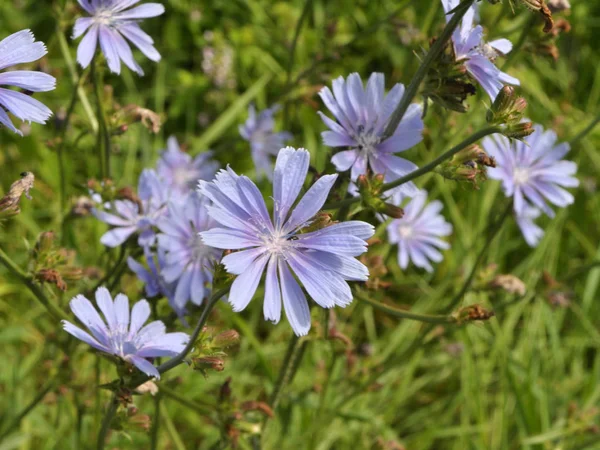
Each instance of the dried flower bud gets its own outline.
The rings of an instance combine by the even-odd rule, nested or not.
[[[568,9],[572,8],[571,7],[569,0],[548,0],[547,5],[552,12],[559,12]]]
[[[35,247],[35,252],[38,254],[44,253],[49,251],[53,248],[56,237],[55,232],[51,231],[41,232]]]
[[[274,417],[274,413],[271,407],[267,404],[263,402],[253,401],[249,401],[242,403],[241,408],[244,411],[257,411],[261,412],[266,416],[270,417]]]
[[[19,175],[22,177],[11,185],[8,193],[4,197],[0,198],[0,214],[5,217],[16,214],[20,212],[19,204],[21,196],[24,194],[30,201],[32,198],[28,191],[33,188],[35,177],[31,172],[23,172]]]
[[[524,282],[515,276],[510,274],[505,274],[501,275],[497,275],[489,284],[489,287],[496,289],[501,289],[509,293],[513,294],[517,294],[521,296],[525,295],[526,291],[526,287]]]
[[[48,283],[56,285],[57,288],[62,291],[66,291],[67,286],[60,274],[56,270],[52,269],[42,269],[34,274],[34,278],[41,283]]]
[[[135,392],[142,395],[148,393],[153,396],[157,394],[159,390],[157,384],[150,380],[138,386],[135,390]]]
[[[490,318],[495,316],[495,312],[487,310],[481,306],[477,304],[473,304],[460,309],[453,315],[456,317],[458,323],[461,323],[473,321],[482,321],[489,320]]]

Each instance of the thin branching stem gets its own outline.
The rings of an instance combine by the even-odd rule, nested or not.
[[[212,294],[207,302],[205,307],[186,346],[179,354],[158,366],[158,373],[163,374],[183,363],[186,357],[194,347],[197,339],[207,321],[212,310],[219,300],[229,292],[231,285],[229,285]],[[132,389],[142,384],[150,379],[149,375],[142,374],[137,375],[128,383],[128,387]]]
[[[598,123],[600,123],[600,115],[599,115],[593,119],[591,123],[587,126],[579,133],[569,141],[569,145],[573,145],[583,138],[593,130]]]
[[[452,310],[462,299],[471,286],[472,283],[479,266],[492,243],[494,239],[501,229],[505,221],[511,214],[513,206],[513,202],[509,201],[501,215],[495,222],[490,225],[489,231],[485,237],[485,242],[477,257],[469,275],[465,281],[461,289],[453,299],[448,307],[448,310]]]
[[[475,1],[473,0],[463,0],[454,10],[453,17],[449,20],[441,34],[432,46],[425,56],[421,64],[406,90],[400,102],[392,114],[383,133],[383,139],[387,138],[393,135],[407,110],[418,91],[419,87],[431,65],[440,55],[450,39],[454,30],[455,30],[465,14]]]
[[[106,410],[104,418],[102,422],[97,441],[97,450],[103,450],[105,446],[106,440],[110,427],[112,421],[116,413],[118,406],[118,402],[117,393],[114,393],[108,406]]]
[[[48,311],[56,320],[69,319],[67,315],[56,305],[49,300],[39,285],[35,283],[32,277],[26,273],[0,248],[0,262],[22,283],[32,292],[34,296]]]
[[[311,9],[312,0],[306,0],[300,17],[297,22],[290,50],[286,72],[286,86],[284,91],[288,92],[290,89],[292,81],[292,73],[298,41],[302,27]],[[287,127],[288,119],[288,103],[286,103],[284,114],[284,122]]]
[[[384,184],[382,188],[383,192],[393,189],[431,171],[463,149],[475,143],[484,137],[493,134],[501,132],[500,127],[488,127],[473,134],[466,139],[432,161],[416,170],[392,182]],[[360,197],[354,197],[345,199],[341,201],[325,205],[322,209],[336,209],[362,201]]]
[[[91,70],[93,85],[97,103],[97,113],[99,125],[99,129],[97,137],[97,150],[98,152],[102,178],[110,178],[110,158],[111,148],[110,131],[109,131],[105,115],[102,88],[102,83],[100,74],[96,66],[96,61],[95,57],[92,61]]]
[[[377,309],[389,315],[400,318],[414,320],[416,321],[434,324],[457,324],[457,319],[451,315],[432,315],[412,312],[400,309],[381,303],[370,298],[361,292],[354,290],[355,298],[361,301],[372,306]]]

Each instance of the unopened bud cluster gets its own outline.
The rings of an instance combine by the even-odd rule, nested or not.
[[[492,125],[501,125],[503,128],[503,134],[507,137],[515,139],[522,139],[533,132],[532,122],[524,121],[524,112],[527,106],[525,99],[517,95],[515,89],[511,86],[504,86],[500,91],[486,114],[486,121]]]
[[[67,282],[79,280],[84,275],[81,269],[74,266],[75,252],[67,249],[57,247],[56,242],[56,236],[54,232],[50,231],[41,234],[38,239],[33,251],[33,273],[34,279],[41,283],[54,284],[59,290],[64,291],[67,289]]]
[[[487,180],[487,167],[496,167],[496,163],[493,157],[490,157],[482,148],[474,144],[460,151],[449,160],[437,167],[436,171],[445,178],[456,181],[470,183],[474,188],[478,189],[481,183]]]
[[[468,96],[476,94],[476,87],[472,84],[472,80],[468,73],[463,60],[457,60],[453,44],[448,43],[440,57],[436,59],[429,69],[425,78],[424,97],[441,106],[447,109],[463,113],[469,109],[464,103]],[[433,39],[431,46],[435,41]]]
[[[224,358],[227,354],[223,351],[239,342],[239,333],[234,330],[226,330],[215,335],[211,329],[205,327],[195,343],[195,347],[191,354],[190,359],[191,364],[194,369],[200,371],[206,378],[208,370],[213,370],[219,372],[224,370]]]
[[[357,186],[363,205],[368,208],[376,212],[398,219],[403,217],[404,213],[403,209],[386,201],[382,198],[384,194],[383,190],[384,180],[383,174],[376,174],[372,176],[360,175],[357,179]]]

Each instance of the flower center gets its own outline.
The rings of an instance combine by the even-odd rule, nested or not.
[[[204,244],[201,237],[198,233],[194,233],[190,240],[188,244],[191,250],[192,259],[197,261],[201,259],[205,258],[210,254],[211,248]]]
[[[400,225],[398,228],[398,232],[402,238],[410,238],[413,234],[413,229],[411,226],[407,225]]]
[[[365,151],[367,155],[374,153],[376,149],[375,147],[381,142],[381,138],[371,130],[366,132],[363,127],[359,126],[358,132],[355,138],[356,142],[359,143],[357,147],[359,151]]]
[[[270,254],[283,255],[287,252],[291,246],[290,240],[285,237],[278,234],[267,234],[263,236],[265,247]]]
[[[529,181],[530,177],[530,172],[528,168],[521,168],[517,167],[514,171],[513,176],[513,180],[515,184],[519,185],[523,185],[527,183]]]
[[[113,19],[113,12],[110,10],[99,10],[94,14],[93,18],[93,22],[99,25],[103,25],[108,26],[112,24],[114,20]]]
[[[179,167],[174,170],[173,175],[174,181],[177,186],[188,186],[191,182],[195,181],[196,175],[195,171],[190,170],[186,167]]]
[[[493,62],[497,58],[498,54],[498,53],[492,46],[487,43],[483,43],[480,47],[481,54]]]

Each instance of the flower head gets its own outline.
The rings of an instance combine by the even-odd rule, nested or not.
[[[483,140],[482,144],[486,152],[496,160],[497,167],[488,169],[488,177],[502,181],[505,196],[514,198],[514,209],[518,217],[523,215],[528,206],[534,206],[552,218],[554,214],[548,203],[561,207],[565,207],[573,202],[573,196],[563,188],[568,187],[575,187],[579,185],[579,181],[573,176],[577,169],[576,163],[562,159],[570,148],[568,143],[556,144],[557,136],[552,130],[545,131],[541,125],[534,125],[534,133],[520,141],[512,141],[500,135],[494,135]]]
[[[97,306],[104,315],[105,322],[89,300],[80,294],[71,300],[70,305],[71,310],[80,321],[92,333],[90,334],[66,320],[62,321],[64,330],[78,339],[103,352],[117,356],[134,365],[142,372],[152,377],[161,378],[157,368],[145,358],[152,358],[170,356],[175,356],[183,350],[189,338],[188,334],[182,332],[166,333],[165,325],[160,321],[154,321],[144,326],[150,315],[150,308],[147,300],[141,300],[135,303],[130,313],[128,297],[120,293],[115,297],[114,302],[107,288],[100,287],[95,294]]]
[[[173,193],[181,195],[191,192],[196,186],[200,179],[208,180],[213,178],[219,164],[211,160],[212,152],[205,152],[192,159],[191,155],[182,151],[176,138],[172,136],[167,140],[167,149],[163,151],[157,165],[157,173],[171,189]]]
[[[443,206],[441,202],[436,200],[425,206],[427,195],[426,191],[419,191],[404,208],[405,215],[400,219],[392,220],[387,227],[389,241],[398,245],[398,263],[402,269],[407,269],[410,260],[417,266],[425,269],[431,273],[433,269],[429,261],[438,262],[442,261],[442,254],[437,250],[449,248],[449,244],[440,238],[451,234],[452,227],[439,212]]]
[[[85,34],[79,45],[77,53],[77,61],[84,68],[88,67],[94,56],[98,41],[112,73],[120,74],[121,68],[121,61],[133,71],[141,75],[145,73],[135,60],[130,47],[126,39],[139,49],[147,58],[158,63],[161,57],[153,45],[153,39],[141,29],[138,23],[143,19],[159,16],[165,12],[164,5],[157,3],[148,3],[128,9],[141,0],[77,0],[80,5],[91,17],[77,19],[73,31],[73,40]]]
[[[396,84],[389,93],[385,96],[384,75],[380,73],[372,73],[365,88],[358,73],[351,73],[345,81],[343,77],[336,78],[332,84],[333,92],[326,86],[319,93],[326,106],[334,116],[337,122],[319,112],[320,116],[330,130],[322,132],[323,144],[332,147],[350,147],[350,150],[340,151],[333,156],[332,162],[340,172],[351,169],[351,178],[353,182],[361,175],[366,173],[369,167],[373,172],[385,175],[385,181],[392,181],[417,169],[417,165],[393,154],[404,151],[416,145],[422,140],[423,122],[421,118],[421,106],[414,104],[410,106],[392,136],[385,138],[383,133],[392,113],[399,103],[404,93],[404,85]],[[412,195],[417,192],[415,185],[410,181],[399,188],[405,195]],[[355,191],[355,186],[351,185],[351,192]]]
[[[110,247],[116,247],[123,243],[135,232],[139,232],[138,244],[143,247],[152,245],[155,240],[155,233],[152,227],[156,225],[157,219],[164,213],[169,194],[168,188],[164,186],[154,170],[147,169],[142,172],[139,180],[138,191],[139,203],[129,200],[117,200],[113,202],[113,213],[93,208],[94,215],[100,220],[115,227],[104,234],[101,238],[101,243]]]
[[[535,220],[541,215],[541,211],[535,207],[526,206],[522,213],[516,216],[516,221],[527,243],[531,247],[536,247],[543,236],[544,232],[540,227],[535,224]]]
[[[161,270],[161,275],[167,283],[173,283],[174,287],[173,298],[174,309],[182,311],[190,298],[195,305],[200,305],[203,299],[208,293],[208,286],[212,281],[212,269],[222,252],[205,244],[198,233],[211,228],[214,223],[207,213],[206,206],[206,200],[200,197],[196,192],[191,192],[183,202],[170,202],[168,206],[168,213],[158,221],[157,226],[161,232],[158,236],[158,243],[159,249],[165,252],[165,260]]]
[[[279,152],[275,166],[273,182],[274,207],[272,221],[261,193],[253,182],[245,176],[239,176],[231,169],[219,171],[214,182],[200,182],[200,191],[215,204],[208,207],[209,214],[222,226],[200,233],[206,244],[221,249],[239,250],[224,257],[222,261],[228,272],[237,276],[231,287],[229,299],[235,312],[243,310],[253,297],[263,273],[266,268],[266,278],[264,304],[264,318],[276,323],[280,320],[282,305],[296,335],[306,335],[310,328],[310,314],[306,298],[292,271],[316,303],[325,308],[348,305],[353,298],[346,280],[365,281],[368,277],[368,269],[354,258],[366,251],[366,240],[374,234],[373,226],[360,220],[338,223],[310,232],[301,233],[324,204],[337,175],[325,175],[318,179],[293,208],[307,175],[310,157],[307,150],[288,147]]]
[[[465,60],[465,66],[470,75],[480,84],[493,101],[504,84],[520,85],[519,80],[499,70],[494,63],[498,55],[508,54],[512,49],[512,43],[506,39],[498,39],[487,43],[483,41],[483,28],[479,25],[474,26],[476,11],[476,6],[472,5],[463,17],[460,25],[455,30],[452,37],[457,60]],[[446,16],[447,21],[451,20],[452,14],[446,14],[459,5],[459,0],[441,0]]]
[[[53,113],[45,105],[24,93],[0,87],[0,123],[12,131],[22,136],[22,132],[15,128],[7,113],[8,111],[20,120],[44,124]],[[41,42],[35,42],[35,38],[31,30],[22,30],[7,37],[0,42],[0,70],[19,64],[34,62],[44,56],[47,52],[45,45]],[[0,86],[11,86],[33,92],[43,92],[55,89],[56,79],[49,75],[38,71],[13,70],[6,72],[0,73]]]
[[[255,107],[252,103],[248,110],[248,119],[239,129],[241,136],[250,143],[252,159],[255,165],[258,177],[266,176],[271,180],[273,173],[271,156],[276,156],[279,151],[292,136],[290,132],[274,132],[274,121],[273,116],[280,108],[278,104],[257,114]]]

